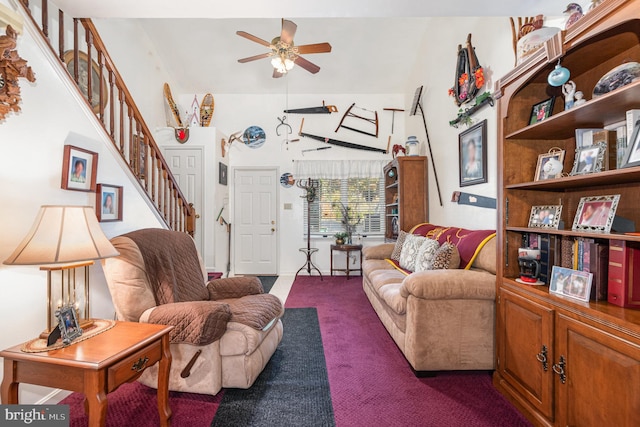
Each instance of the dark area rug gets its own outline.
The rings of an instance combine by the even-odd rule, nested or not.
[[[212,427],[247,426],[303,426],[307,427],[334,426],[334,416],[321,336],[317,313],[315,308],[286,309],[283,319],[284,333],[283,340],[269,362],[252,387],[248,390],[226,389],[222,400],[213,420]]]
[[[265,293],[269,293],[272,287],[275,283],[278,278],[277,274],[276,276],[256,276],[261,280],[263,287]]]

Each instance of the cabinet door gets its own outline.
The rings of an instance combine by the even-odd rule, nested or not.
[[[498,339],[499,370],[500,374],[505,380],[519,395],[518,399],[525,405],[529,405],[536,411],[544,415],[548,420],[553,420],[553,377],[551,369],[553,358],[552,346],[553,336],[554,310],[502,288],[500,294],[500,316],[501,326]]]
[[[637,345],[560,314],[557,321],[557,340],[556,355],[565,357],[566,363],[564,369],[567,381],[563,384],[557,377],[558,402],[557,411],[559,426],[592,426],[596,427],[607,426],[637,426],[639,421],[640,407],[640,394],[638,388],[640,381],[640,347]]]

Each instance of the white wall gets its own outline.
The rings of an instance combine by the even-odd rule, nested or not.
[[[55,68],[34,40],[33,34],[25,24],[25,33],[18,38],[18,52],[34,70],[36,77],[35,84],[20,79],[22,94],[21,113],[9,115],[0,125],[0,198],[4,201],[0,210],[0,261],[7,258],[29,230],[41,204],[95,205],[95,193],[62,190],[60,187],[64,144],[70,144],[99,153],[97,182],[124,186],[124,222],[102,223],[105,234],[110,237],[138,228],[159,227],[160,223],[136,190],[135,185],[124,172],[105,142],[86,105],[80,104],[71,91],[63,84],[62,66]],[[0,265],[0,322],[2,329],[0,336],[0,348],[5,348],[36,337],[46,326],[46,275],[36,267],[16,267]],[[113,309],[111,299],[101,269],[99,265],[91,267],[91,295],[92,313],[94,317],[113,318]],[[36,403],[51,390],[24,384],[20,389],[20,402],[25,403]],[[0,0],[0,4],[11,6],[10,0]]]

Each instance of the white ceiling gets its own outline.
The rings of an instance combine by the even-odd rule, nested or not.
[[[402,93],[409,73],[421,44],[430,18],[449,17],[507,16],[560,15],[566,6],[567,0],[347,0],[283,0],[273,1],[251,0],[220,1],[210,0],[54,0],[66,14],[76,17],[103,18],[135,18],[139,20],[173,79],[172,83],[194,93],[282,93],[285,89],[292,93]],[[237,59],[265,52],[267,48],[236,35],[236,30],[243,30],[267,41],[280,34],[280,17],[293,20],[298,26],[295,45],[324,42],[332,44],[332,53],[304,55],[308,59],[322,68],[315,76],[296,66],[284,79],[271,78],[272,69],[267,58],[246,64],[237,63]]]

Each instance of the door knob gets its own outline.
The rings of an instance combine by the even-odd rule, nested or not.
[[[271,228],[271,232],[275,232],[276,231],[275,228]]]

